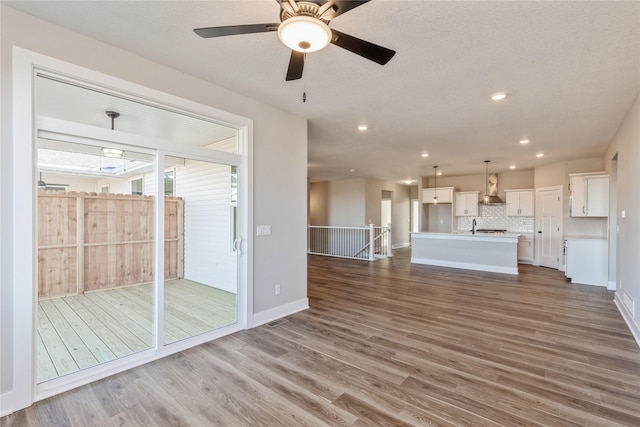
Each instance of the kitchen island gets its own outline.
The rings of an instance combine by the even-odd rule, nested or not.
[[[492,234],[464,232],[458,233],[440,233],[420,232],[411,234],[411,263],[466,269],[518,275],[517,249],[519,233],[508,233]]]

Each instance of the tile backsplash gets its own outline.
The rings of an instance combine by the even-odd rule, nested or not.
[[[471,230],[473,218],[477,221],[476,229],[504,229],[511,231],[526,233],[533,233],[534,227],[534,217],[508,217],[506,214],[506,205],[479,205],[479,217],[458,217],[458,231],[466,231]]]

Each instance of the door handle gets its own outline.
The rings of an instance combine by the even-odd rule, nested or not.
[[[238,255],[242,255],[241,246],[242,237],[237,237],[233,244],[234,249],[237,253]]]

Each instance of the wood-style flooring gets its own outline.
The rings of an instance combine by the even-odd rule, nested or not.
[[[309,256],[309,309],[276,322],[219,339],[37,403],[2,420],[5,426],[85,426],[89,425],[166,426],[266,426],[303,425],[391,426],[400,425],[475,426],[640,426],[640,350],[613,303],[613,293],[603,288],[567,283],[560,271],[521,265],[521,275],[514,276],[409,264],[409,249],[401,249],[392,258],[371,262]]]
[[[38,301],[37,354],[37,379],[39,383],[138,352],[152,347],[154,330],[153,290],[152,283]],[[228,325],[236,322],[236,295],[228,292],[185,279],[165,281],[165,304],[164,343],[168,344]]]

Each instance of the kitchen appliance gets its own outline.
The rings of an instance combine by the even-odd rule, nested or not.
[[[497,196],[498,189],[498,175],[494,173],[489,175],[488,170],[488,165],[491,160],[485,160],[485,178],[486,190],[484,198],[482,204],[489,205],[503,205],[506,203],[501,199]]]

